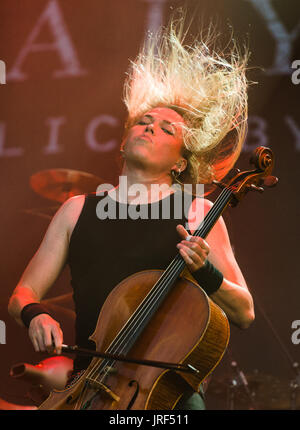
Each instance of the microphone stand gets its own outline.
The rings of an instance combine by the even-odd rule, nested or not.
[[[296,410],[297,408],[296,402],[297,398],[297,391],[299,390],[300,386],[300,379],[299,364],[296,362],[294,362],[293,365],[294,371],[295,369],[296,374],[295,378],[290,382],[290,410]]]
[[[230,387],[229,388],[229,397],[228,406],[229,410],[234,410],[235,394],[237,388],[242,385],[243,386],[250,401],[252,405],[252,407],[248,409],[254,410],[256,409],[252,394],[249,388],[247,379],[243,371],[239,368],[237,363],[236,361],[232,361],[231,363],[231,367],[233,371],[236,376],[232,378]]]
[[[300,378],[299,363],[293,360],[293,359],[280,337],[276,331],[272,323],[266,314],[262,306],[252,292],[250,293],[254,296],[254,300],[267,324],[271,330],[273,335],[275,338],[284,356],[289,363],[295,375],[294,379],[291,380],[289,385],[290,389],[290,410],[295,410],[297,405],[296,404],[297,397],[296,392],[300,387]]]

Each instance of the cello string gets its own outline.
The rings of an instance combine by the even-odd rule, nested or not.
[[[122,348],[122,342],[126,341],[126,337],[130,336],[131,338],[132,334],[132,330],[134,330],[134,327],[126,327],[130,321],[131,325],[136,325],[137,322],[139,326],[143,321],[146,318],[144,317],[142,321],[141,319],[137,321],[137,319],[141,318],[139,314],[143,313],[143,312],[147,311],[147,306],[151,308],[151,306],[153,307],[152,301],[156,299],[157,302],[157,295],[161,296],[164,292],[165,288],[163,285],[164,282],[168,282],[168,279],[164,279],[160,288],[155,291],[155,287],[151,290],[144,300],[148,298],[149,299],[149,297],[147,296],[152,296],[148,301],[144,307],[141,307],[142,303],[141,302],[140,306],[131,317],[127,322],[119,334],[115,339],[115,344],[111,345],[109,349],[115,352],[117,352],[118,348],[121,348],[122,352],[126,346],[126,343]],[[214,208],[219,208],[228,197],[230,193],[226,192],[224,192],[222,197],[219,198],[213,207]],[[208,224],[215,215],[215,213],[211,214],[212,213],[209,213],[206,220]],[[176,271],[177,267],[178,269],[179,264],[181,264],[182,260],[181,260],[174,266]],[[94,375],[97,370],[99,370],[99,366],[98,366],[98,369],[94,367]],[[198,227],[198,235],[202,234],[200,232]],[[150,294],[154,289],[154,294]],[[108,362],[102,363],[106,365],[107,365]],[[120,343],[121,341],[121,345],[118,345],[118,341]],[[149,308],[148,311],[148,315],[150,311],[150,309]],[[115,359],[111,362],[115,363]],[[137,329],[135,329],[134,333],[135,335],[135,333]],[[133,319],[133,321],[129,320]],[[196,233],[195,236],[197,235]],[[126,332],[127,329],[127,334]]]
[[[144,321],[145,317],[141,320],[140,314],[145,314],[145,311],[150,312],[150,309],[147,310],[147,306],[149,308],[153,307],[153,300],[157,300],[157,298],[163,294],[166,287],[162,284],[170,282],[169,281],[168,277],[170,278],[167,273],[167,278],[158,280],[156,284],[161,284],[153,287],[149,294],[144,298],[145,303],[141,302],[138,309],[135,312],[129,319],[119,333],[115,339],[115,343],[114,343],[109,347],[109,351],[117,352],[120,347],[122,352],[126,346],[126,344],[122,347],[122,343],[127,340],[128,336],[132,337],[132,331],[135,330],[134,335],[137,329],[134,329],[134,325],[138,324],[139,326]],[[217,201],[214,205],[212,209],[215,208],[215,210],[208,213],[206,220],[206,224],[210,223],[210,221],[215,215],[215,213],[223,204],[229,196],[231,191],[225,188],[223,195],[221,194]],[[178,263],[178,260],[171,271],[171,277],[174,272],[174,267],[176,271],[177,269],[182,262],[182,258]],[[97,366],[99,367],[94,368],[94,375],[101,366]],[[198,234],[193,234],[196,236],[201,234],[201,229],[198,228]],[[108,361],[102,364],[108,365],[106,364],[109,363],[109,359]],[[111,361],[115,364],[115,359]],[[164,273],[168,272],[168,268]],[[121,342],[121,344],[117,345]]]
[[[154,293],[144,308],[145,309],[137,309],[136,314],[132,314],[135,316],[141,318],[139,314],[137,313],[142,313],[147,310],[148,314],[151,310],[151,309],[146,310],[146,307],[151,308],[152,305],[152,309],[156,304],[153,300],[157,300],[158,299],[163,295],[165,291],[168,286],[168,283],[171,277],[183,261],[182,257],[180,257],[180,261],[177,261],[173,271],[169,277],[169,279],[164,279],[159,287]],[[145,316],[142,320],[138,321],[133,321],[133,325],[134,324],[138,323],[140,325],[145,320]],[[136,330],[133,334],[132,331],[135,327],[131,327],[131,332],[127,332],[130,336],[131,337],[135,334]],[[115,345],[116,348],[119,345]],[[124,350],[125,344],[122,350]],[[122,341],[121,336],[120,339]]]
[[[143,322],[149,313],[156,304],[159,299],[164,293],[168,285],[169,281],[182,263],[183,259],[175,261],[174,268],[172,265],[173,261],[165,271],[161,278],[157,281],[157,285],[153,287],[134,313],[125,324],[108,349],[111,353],[122,353],[128,344],[128,336],[133,337],[139,327]],[[194,236],[199,236],[201,235],[205,237],[202,230],[209,227],[210,222],[215,216],[219,209],[231,194],[231,190],[226,188],[225,188],[203,221],[198,228]],[[94,367],[91,372],[94,375],[102,367],[101,364],[108,366],[110,360],[102,360],[100,365]],[[116,362],[115,360],[111,360],[111,364]],[[105,377],[108,372],[102,376]],[[122,346],[125,341],[126,343]]]

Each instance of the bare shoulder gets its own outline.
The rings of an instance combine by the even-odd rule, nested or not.
[[[202,203],[204,207],[204,212],[205,214],[212,208],[213,204],[209,199],[204,198],[200,199],[202,200]]]
[[[79,195],[72,197],[65,201],[61,207],[61,211],[63,212],[65,216],[75,215],[79,215],[83,207],[85,200],[85,195]]]
[[[198,209],[200,208],[203,210],[204,214],[204,215],[210,210],[213,205],[213,203],[209,200],[205,198],[199,197],[197,197],[193,199],[190,209],[191,211],[195,211],[198,207]]]
[[[70,198],[64,202],[55,215],[52,221],[55,224],[60,228],[67,232],[69,239],[75,226],[81,213],[85,200],[85,195],[79,195]]]

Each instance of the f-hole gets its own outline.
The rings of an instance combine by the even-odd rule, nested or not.
[[[135,384],[136,385],[136,389],[135,392],[132,397],[127,407],[127,410],[130,410],[132,407],[138,395],[139,391],[139,383],[135,380],[131,380],[128,385],[131,387]]]

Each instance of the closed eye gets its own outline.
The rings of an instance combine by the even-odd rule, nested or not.
[[[147,115],[145,119],[145,117],[141,119],[137,122],[137,125],[149,125],[153,123],[153,118],[149,116],[149,118]],[[167,134],[174,136],[175,134],[174,130],[172,129],[166,128],[162,126],[161,125],[161,129]],[[150,119],[150,123],[149,121]]]
[[[166,133],[170,135],[174,135],[174,134],[171,130],[164,128],[161,129]]]

